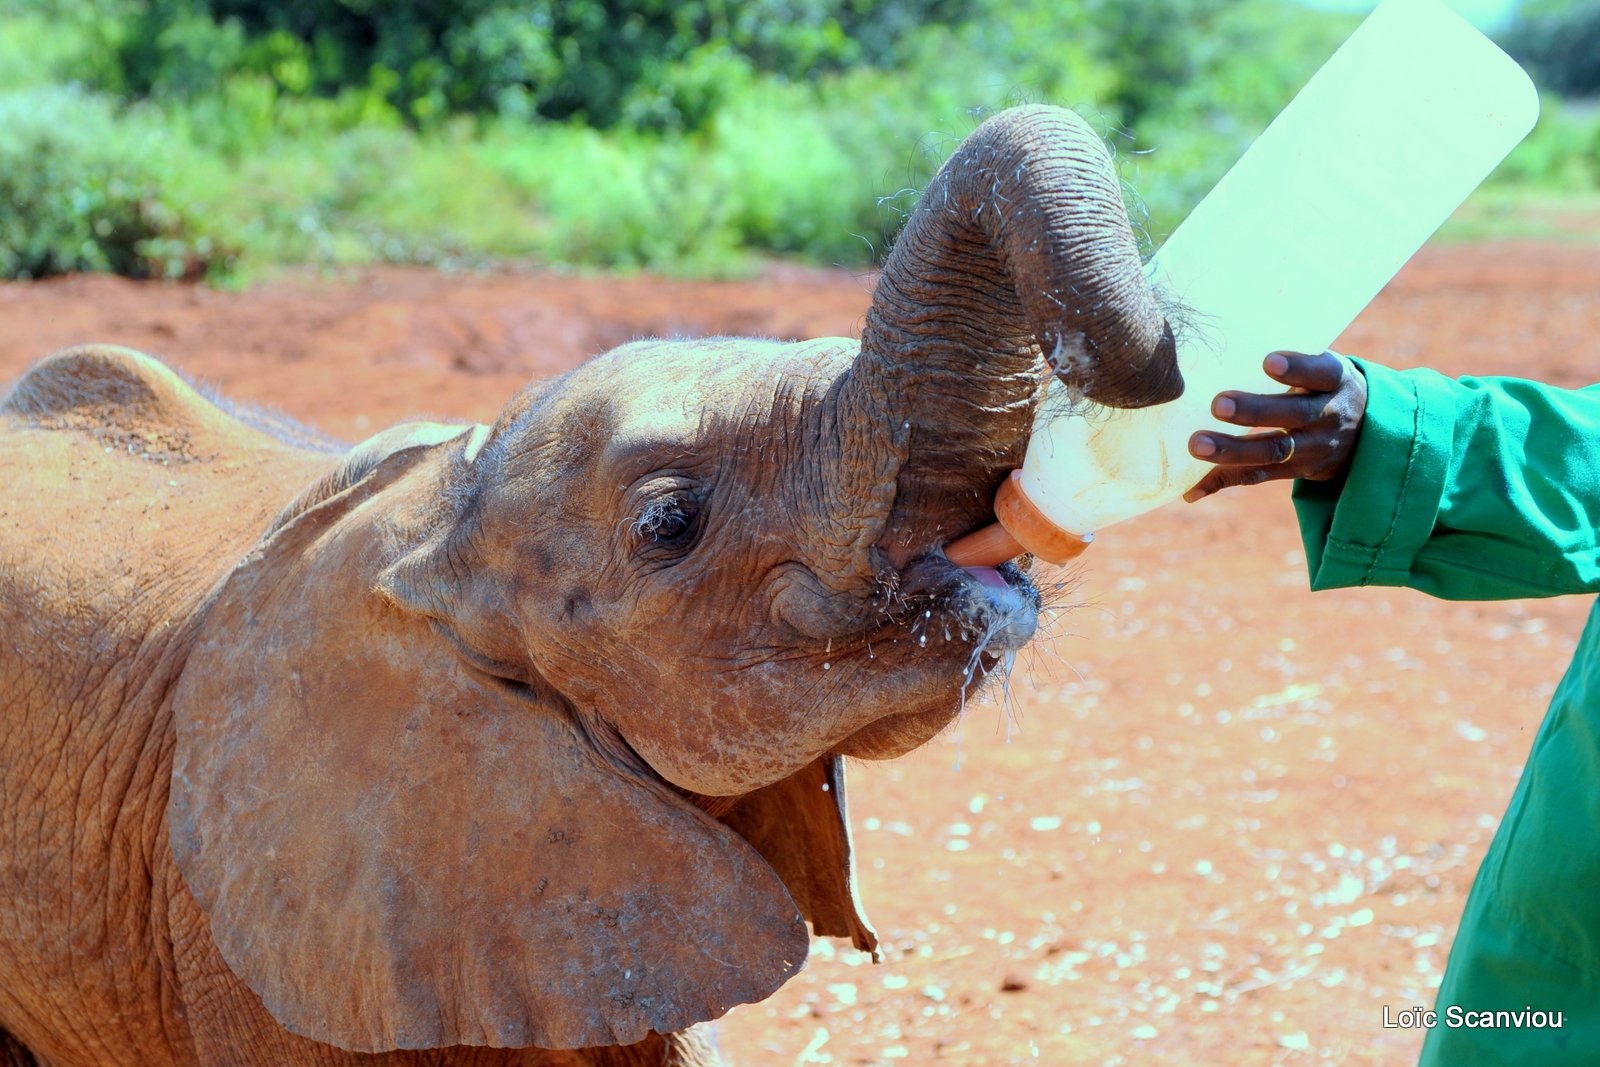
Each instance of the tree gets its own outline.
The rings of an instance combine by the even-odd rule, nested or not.
[[[1515,58],[1526,66],[1541,88],[1565,95],[1585,97],[1600,96],[1600,0],[1524,0],[1500,37],[1500,43]]]

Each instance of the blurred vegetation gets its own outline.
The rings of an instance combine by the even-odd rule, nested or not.
[[[1600,96],[1600,0],[1523,0],[1512,23],[1501,36],[1501,44],[1529,70],[1541,87],[1555,93],[1583,97]]]
[[[0,276],[35,277],[66,270],[109,270],[136,276],[236,278],[283,263],[342,264],[382,261],[468,266],[510,259],[574,266],[728,275],[772,254],[850,266],[874,262],[933,170],[984,114],[1014,103],[1044,100],[1078,108],[1101,128],[1121,162],[1135,216],[1158,241],[1217,179],[1358,21],[1280,0],[741,0],[5,0],[0,10]],[[1550,97],[1541,127],[1493,179],[1499,203],[1600,191],[1600,114]],[[1594,94],[1600,65],[1600,0],[1531,0],[1505,38],[1554,91]]]

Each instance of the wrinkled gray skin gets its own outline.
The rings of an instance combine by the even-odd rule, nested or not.
[[[547,1067],[693,1067],[715,1057],[689,1027],[775,990],[804,960],[806,927],[874,945],[854,899],[839,757],[892,758],[926,741],[956,717],[974,676],[1034,633],[1038,596],[1015,567],[997,589],[946,561],[941,545],[989,520],[993,492],[1020,458],[1048,362],[1081,394],[1117,406],[1159,402],[1180,391],[1170,330],[1146,287],[1115,177],[1097,136],[1072,113],[1037,106],[996,115],[957,150],[910,220],[884,272],[860,339],[788,344],[734,340],[630,344],[515,397],[491,428],[402,426],[339,456],[313,451],[243,426],[149,359],[119,350],[81,350],[44,362],[0,403],[0,1065],[519,1064]]]

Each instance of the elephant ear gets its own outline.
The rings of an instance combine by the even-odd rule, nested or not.
[[[653,1031],[672,1032],[769,995],[804,963],[808,939],[793,897],[753,847],[610,746],[596,745],[561,697],[482,673],[461,660],[446,637],[375,590],[383,565],[440,523],[442,471],[462,461],[463,442],[451,441],[366,460],[363,477],[329,482],[330,495],[285,518],[214,592],[173,700],[177,737],[169,817],[173,852],[224,959],[287,1030],[361,1053],[465,1045],[562,1048],[634,1043]]]
[[[856,949],[872,953],[875,962],[879,960],[877,936],[863,910],[858,894],[852,839],[845,799],[845,767],[841,756],[821,757],[787,778],[743,797],[722,820],[752,844],[780,875],[817,935],[849,938]]]

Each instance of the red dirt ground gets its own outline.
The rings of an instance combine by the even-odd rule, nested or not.
[[[855,766],[852,799],[865,899],[888,950],[880,967],[848,948],[817,942],[809,968],[768,1002],[735,1010],[720,1026],[723,1049],[736,1064],[1134,1064],[1403,1063],[1415,1056],[1418,1034],[1382,1027],[1382,1010],[1431,1003],[1465,895],[1589,607],[1588,598],[1454,605],[1404,591],[1357,590],[1310,595],[1284,485],[1172,508],[1105,532],[1069,579],[1051,633],[1012,680],[1009,712],[993,701],[968,709],[962,728],[898,763]],[[102,339],[151,350],[236,397],[270,404],[329,432],[355,438],[416,413],[489,419],[518,386],[634,336],[717,333],[811,336],[858,331],[871,279],[782,267],[751,283],[708,284],[514,274],[467,278],[398,270],[266,284],[241,295],[89,277],[0,287],[0,380],[60,345]],[[1394,365],[1428,364],[1453,373],[1510,373],[1579,386],[1600,377],[1600,248],[1509,244],[1429,249],[1387,289],[1340,346]]]

